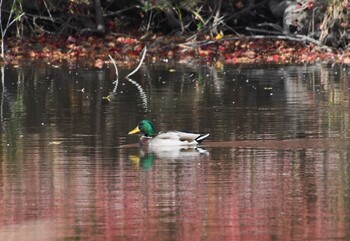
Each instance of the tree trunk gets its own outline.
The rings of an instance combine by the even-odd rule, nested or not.
[[[101,32],[101,33],[105,33],[105,26],[103,17],[103,13],[101,5],[101,0],[94,0],[95,12],[96,22],[96,26],[97,30]]]

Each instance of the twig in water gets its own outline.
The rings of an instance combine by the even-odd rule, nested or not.
[[[102,97],[104,98],[102,99],[105,99],[109,101],[111,100],[111,95],[113,96],[116,92],[118,86],[119,78],[118,68],[117,67],[116,62],[111,55],[108,55],[111,60],[113,64],[115,69],[116,77],[115,81],[112,83],[116,86],[113,89],[113,90],[110,95]]]
[[[116,92],[119,80],[119,74],[118,69],[116,63],[116,62],[112,57],[111,55],[108,55],[112,62],[114,66],[116,75],[116,80],[112,83],[116,86],[115,87],[113,90],[114,94]]]
[[[146,45],[142,51],[142,56],[140,61],[138,65],[135,70],[130,73],[125,77],[128,78],[132,75],[136,73],[140,68],[145,58],[147,50],[147,49]]]
[[[118,69],[116,63],[116,62],[111,55],[108,55],[112,62],[115,68],[116,78],[117,80],[119,78],[119,74]]]

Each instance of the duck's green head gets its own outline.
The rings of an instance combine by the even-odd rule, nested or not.
[[[154,127],[151,121],[147,120],[144,120],[140,121],[137,127],[129,132],[128,134],[134,134],[140,132],[144,134],[146,136],[153,137],[155,134]]]

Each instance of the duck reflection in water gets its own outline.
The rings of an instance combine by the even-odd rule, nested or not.
[[[139,151],[139,155],[130,155],[129,158],[133,165],[139,167],[144,170],[150,170],[156,160],[163,161],[173,161],[177,160],[186,161],[191,161],[200,159],[204,159],[209,156],[209,152],[203,148],[199,147],[177,146],[172,147],[168,146],[164,147],[155,147],[157,148],[146,146],[140,146]]]

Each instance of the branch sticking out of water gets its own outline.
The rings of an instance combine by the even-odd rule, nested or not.
[[[118,69],[116,63],[116,62],[111,55],[108,55],[112,62],[114,66],[116,75],[116,80],[113,82],[118,82],[119,74]]]
[[[142,51],[142,56],[140,61],[138,65],[135,70],[134,70],[125,77],[128,78],[137,72],[140,68],[145,58],[147,50],[147,49],[146,45]]]
[[[126,80],[127,78],[130,82],[136,86],[140,93],[141,98],[143,102],[145,108],[147,111],[147,97],[144,91],[140,85],[136,82],[130,79],[129,77],[138,71],[143,63],[147,52],[147,48],[145,46],[144,49],[142,51],[142,56],[140,61],[138,65],[135,70],[134,70],[126,76]],[[116,75],[116,79],[113,83],[115,86],[112,92],[107,96],[102,98],[109,101],[111,100],[111,96],[114,96],[116,92],[118,86],[119,76],[118,70],[116,62],[111,55],[108,55],[112,62],[114,66]]]
[[[116,63],[116,62],[112,57],[111,55],[108,55],[112,62],[114,66],[116,75],[116,79],[113,83],[115,86],[113,90],[113,94],[114,93],[116,92],[119,80],[119,74],[118,69]]]

